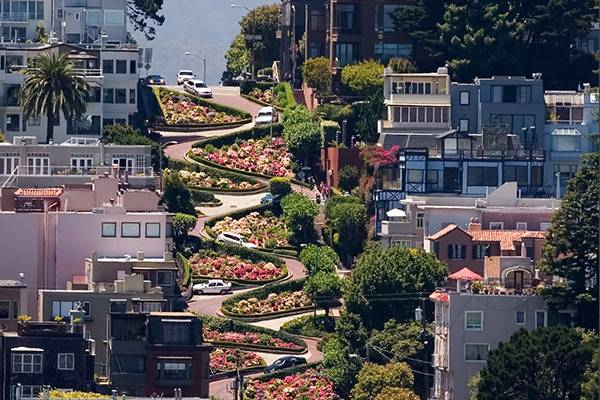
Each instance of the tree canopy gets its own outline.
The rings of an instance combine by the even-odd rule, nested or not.
[[[366,209],[359,197],[352,196],[335,196],[327,201],[325,205],[325,212],[327,228],[329,232],[329,236],[328,240],[338,253],[345,264],[350,265],[354,256],[358,255],[362,251],[367,235],[367,224]]]
[[[369,344],[384,352],[386,357],[390,358],[395,361],[402,361],[406,357],[410,357],[422,359],[433,352],[433,341],[429,330],[426,334],[426,339],[428,343],[428,347],[425,351],[423,332],[423,327],[421,323],[414,321],[403,323],[398,322],[392,319],[385,322],[383,329],[373,331],[369,339]],[[372,360],[384,362],[387,359],[381,359],[379,352],[374,352],[377,356]]]
[[[267,67],[271,67],[274,60],[279,60],[279,50],[280,52],[279,39],[275,36],[279,26],[279,10],[280,8],[278,4],[269,4],[257,7],[244,16],[240,22],[241,30],[241,34],[244,39],[246,35],[260,35],[262,40],[256,41],[246,40],[246,46],[252,54],[252,48],[254,47],[255,70]]]
[[[237,75],[250,70],[251,57],[249,49],[247,48],[245,39],[242,33],[239,33],[233,40],[225,54],[226,64],[227,70]]]
[[[498,348],[489,353],[486,367],[481,370],[477,391],[477,400],[526,400],[533,399],[562,400],[573,400],[581,398],[581,383],[585,373],[592,361],[592,355],[598,340],[578,329],[561,326],[556,326],[529,331],[523,329],[514,334],[508,342],[500,343]]]
[[[156,172],[161,168],[161,160],[162,162],[162,167],[168,166],[168,158],[164,155],[164,151],[160,145],[160,144],[145,136],[137,129],[129,125],[105,125],[103,131],[103,142],[121,145],[146,145],[151,147],[151,163]]]
[[[324,309],[326,315],[329,315],[329,310],[332,305],[336,304],[341,296],[342,286],[342,281],[336,273],[332,272],[318,272],[312,276],[308,277],[304,285],[304,290],[317,306]]]
[[[197,214],[191,200],[191,193],[181,178],[178,173],[168,173],[163,177],[164,181],[164,191],[162,200],[170,212],[177,213],[183,213],[193,215]]]
[[[339,176],[339,185],[340,189],[346,192],[351,192],[359,183],[359,171],[355,166],[351,165],[347,165],[340,169]]]
[[[317,206],[311,199],[300,193],[291,193],[282,199],[281,204],[283,212],[283,218],[289,231],[292,232],[292,240],[296,243],[307,243],[314,240],[314,219],[318,212]]]
[[[161,25],[164,23],[165,17],[160,14],[164,0],[127,0],[127,10],[129,19],[133,26],[134,30],[143,32],[148,41],[154,39],[156,33],[156,29],[153,25]]]
[[[307,108],[303,106],[299,105],[287,108],[284,113],[283,122],[283,135],[286,141],[286,144],[290,152],[299,160],[307,165],[311,165],[319,157],[322,140],[322,131],[317,117],[313,116]]]
[[[337,338],[334,337],[326,340],[323,346],[323,360],[324,374],[331,379],[337,392],[345,397],[349,394],[352,387],[356,381],[356,376],[361,368],[361,360],[357,357],[350,357],[351,351],[344,343]]]
[[[367,60],[345,66],[342,70],[341,76],[342,82],[354,91],[362,95],[367,95],[380,88],[383,84],[383,78],[384,66],[378,62],[373,60]]]
[[[305,83],[316,91],[317,95],[322,97],[330,93],[332,81],[330,70],[330,64],[328,59],[324,57],[317,57],[315,58],[311,58],[305,61],[302,68],[303,79]]]
[[[310,244],[302,250],[299,256],[300,260],[306,269],[309,275],[314,275],[320,272],[326,272],[328,273],[335,272],[339,260],[338,256],[332,248],[328,246],[321,246]]]
[[[562,200],[560,207],[553,217],[551,226],[546,236],[541,263],[541,268],[545,273],[563,278],[563,282],[554,285],[545,292],[547,296],[561,301],[561,306],[577,305],[579,309],[579,324],[590,329],[597,329],[598,321],[598,299],[597,295],[598,269],[598,252],[599,218],[598,199],[600,195],[600,167],[598,153],[584,155],[581,168],[569,182],[567,190]]]
[[[414,381],[414,377],[410,366],[405,363],[397,362],[393,362],[383,365],[368,363],[364,364],[357,377],[357,382],[351,392],[351,400],[370,400],[376,397],[386,389],[393,388],[399,388],[410,389],[413,385]]]

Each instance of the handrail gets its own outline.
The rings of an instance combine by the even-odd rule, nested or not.
[[[17,173],[19,169],[19,166],[15,166],[13,170],[9,176],[7,177],[2,186],[0,189],[3,189],[7,187],[11,184],[16,180],[18,175]]]
[[[9,177],[13,175],[18,176],[95,176],[102,175],[106,173],[110,174],[114,172],[121,176],[126,175],[131,178],[140,177],[151,177],[155,176],[154,171],[152,167],[124,167],[102,166],[79,167],[73,166],[47,166],[22,165],[16,166]]]

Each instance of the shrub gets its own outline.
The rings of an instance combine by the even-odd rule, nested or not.
[[[322,133],[321,128],[316,119],[305,106],[295,106],[287,109],[284,114],[283,126],[284,124],[283,134],[289,151],[298,159],[309,164],[319,157],[319,154],[322,143]]]
[[[299,256],[300,260],[307,270],[309,275],[313,275],[319,272],[336,272],[336,267],[339,262],[338,256],[332,248],[328,246],[319,246],[311,244],[302,250]]]
[[[280,330],[291,334],[300,335],[311,337],[324,337],[335,332],[335,320],[332,316],[320,315],[315,316],[311,315],[305,315],[286,322],[281,326]]]
[[[350,118],[352,114],[352,110],[350,105],[346,104],[339,104],[325,103],[318,106],[316,110],[317,115],[319,115],[321,119],[326,120],[331,120],[335,121],[339,123],[346,119]]]
[[[145,145],[151,147],[151,163],[153,168],[158,171],[161,167],[161,159],[164,167],[168,161],[167,157],[164,156],[163,148],[158,143],[145,136],[138,130],[128,125],[122,125],[105,125],[103,132],[103,142],[119,145]]]
[[[177,173],[169,173],[164,176],[164,191],[162,200],[170,212],[177,213],[184,213],[193,215],[197,214],[191,200],[191,193],[185,184]]]
[[[303,78],[307,85],[315,90],[319,96],[323,96],[329,93],[332,81],[331,77],[330,64],[329,59],[322,57],[318,57],[316,58],[311,58],[305,61],[302,68]]]
[[[314,201],[302,194],[298,193],[291,193],[282,199],[281,204],[283,212],[283,217],[289,232],[292,232],[292,238],[295,243],[306,243],[314,239],[314,219],[318,213],[318,209]]]
[[[294,105],[296,105],[296,102],[291,85],[286,82],[278,83],[275,87],[274,94],[276,103],[278,107],[285,109]]]
[[[383,86],[383,78],[384,66],[378,62],[373,60],[368,60],[354,64],[348,65],[343,68],[341,76],[342,82],[356,92],[362,95],[366,95]]]
[[[327,146],[329,143],[338,141],[337,135],[340,130],[340,126],[338,122],[330,120],[322,120],[321,123],[321,127],[323,134],[323,138],[324,146]]]
[[[331,306],[338,303],[339,298],[341,297],[342,283],[340,278],[336,273],[328,272],[319,272],[314,275],[307,278],[303,289],[318,307],[325,309],[325,314],[329,316],[329,310]]]
[[[392,69],[394,73],[407,73],[416,72],[416,67],[411,61],[406,58],[398,57],[392,57],[388,63],[388,67]]]
[[[188,234],[196,225],[196,218],[195,216],[182,213],[177,213],[173,218],[173,235],[176,241],[183,240]]]
[[[212,193],[209,192],[192,189],[190,190],[192,202],[195,204],[208,203],[215,203],[219,202]]]
[[[345,165],[340,171],[339,176],[338,185],[343,191],[347,192],[351,192],[359,183],[359,171],[355,166],[351,165]]]
[[[281,198],[285,197],[287,195],[292,192],[291,183],[289,179],[284,177],[274,177],[269,180],[269,188],[270,192],[273,196],[277,196]]]

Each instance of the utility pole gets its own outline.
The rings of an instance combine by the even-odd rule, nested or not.
[[[308,4],[309,3],[305,4],[305,10],[304,39],[304,60],[306,61],[309,57],[308,51],[309,49],[308,42],[309,42],[308,38],[308,34],[309,30],[308,31],[309,17],[309,8]]]
[[[415,310],[415,320],[421,323],[422,327],[421,336],[425,349],[428,343],[426,339],[427,329],[427,324],[425,316],[425,297],[421,297],[421,307],[417,307]],[[423,363],[423,375],[424,391],[425,399],[429,399],[429,377],[428,364],[427,359],[425,359]],[[427,358],[426,354],[425,358]]]
[[[241,352],[238,348],[237,350],[236,371],[236,383],[235,387],[236,393],[235,400],[243,400],[244,395],[243,394],[243,384],[242,361],[242,356]]]
[[[292,42],[291,46],[292,58],[292,88],[295,88],[296,64],[297,49],[296,48],[296,10],[295,5],[291,5],[291,9],[293,13],[292,20]]]
[[[329,3],[329,58],[330,74],[334,73],[333,72],[334,60],[334,45],[333,41],[334,33],[334,24],[335,20],[334,15],[334,8],[335,0],[330,0]],[[330,92],[333,92],[333,80],[331,80],[330,88]]]

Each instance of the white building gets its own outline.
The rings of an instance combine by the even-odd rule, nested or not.
[[[24,42],[27,40],[34,40],[36,35],[36,29],[38,24],[43,24],[47,29],[49,20],[51,16],[51,1],[45,0],[26,1],[10,0],[3,0],[0,5],[0,39],[2,43],[11,42]]]

